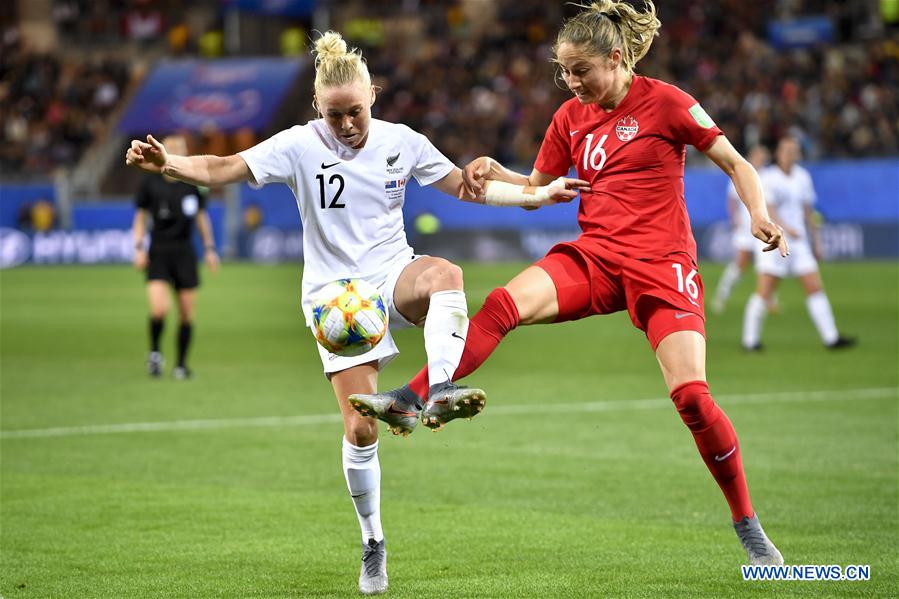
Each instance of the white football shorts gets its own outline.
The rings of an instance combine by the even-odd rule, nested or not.
[[[394,292],[397,281],[401,273],[408,265],[425,256],[421,255],[412,255],[397,260],[382,281],[366,279],[375,286],[384,298],[387,305],[389,317],[388,321],[389,325],[386,333],[379,343],[372,349],[366,353],[351,357],[345,357],[330,353],[316,341],[314,341],[321,358],[325,375],[329,379],[332,374],[359,365],[374,361],[378,362],[378,370],[382,370],[388,364],[400,353],[390,331],[416,326],[404,317],[397,309],[394,302]],[[314,338],[314,333],[310,325],[309,329]]]
[[[764,244],[758,243],[755,252],[755,268],[758,273],[771,275],[780,278],[800,276],[818,271],[818,264],[807,238],[788,239],[789,251],[789,256],[782,257],[778,251],[763,252]]]

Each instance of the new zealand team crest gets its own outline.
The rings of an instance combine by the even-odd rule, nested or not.
[[[638,121],[633,117],[628,115],[618,120],[615,129],[617,137],[624,142],[630,141],[632,139],[637,135],[639,128]]]

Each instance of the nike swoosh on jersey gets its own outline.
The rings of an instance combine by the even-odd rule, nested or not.
[[[677,311],[674,315],[675,319],[679,320],[686,317],[690,316],[694,316],[696,314],[690,313],[677,313]]]
[[[452,331],[451,336],[459,339],[465,341],[465,337],[463,337],[457,333]]]
[[[328,164],[326,165],[323,161],[321,164],[321,168],[323,169],[327,169],[337,165],[340,164],[340,161],[330,164]]]
[[[579,132],[579,130],[574,130],[569,132],[571,137],[572,136],[573,136]]]

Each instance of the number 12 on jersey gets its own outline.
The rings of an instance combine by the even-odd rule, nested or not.
[[[320,209],[335,208],[345,208],[346,205],[338,202],[339,198],[343,191],[345,186],[344,178],[339,174],[333,174],[328,180],[328,185],[331,186],[336,182],[338,186],[330,203],[327,203],[326,199],[325,178],[324,174],[321,173],[315,176],[319,183],[320,199]]]

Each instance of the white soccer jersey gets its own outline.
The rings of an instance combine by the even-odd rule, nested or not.
[[[778,224],[785,225],[799,232],[802,239],[807,237],[805,218],[805,207],[814,205],[816,196],[811,177],[807,170],[798,165],[794,165],[788,175],[777,164],[772,164],[762,170],[760,174],[767,202],[775,207],[780,220]]]
[[[309,319],[309,303],[316,292],[327,283],[340,278],[356,277],[381,285],[397,259],[411,259],[412,252],[405,235],[402,210],[405,197],[405,187],[411,174],[422,187],[436,182],[451,172],[455,166],[422,135],[403,125],[372,119],[366,143],[362,149],[350,149],[335,138],[324,121],[319,119],[283,131],[241,153],[258,185],[276,182],[286,183],[295,194],[303,227],[304,268],[302,288],[304,312]]]

